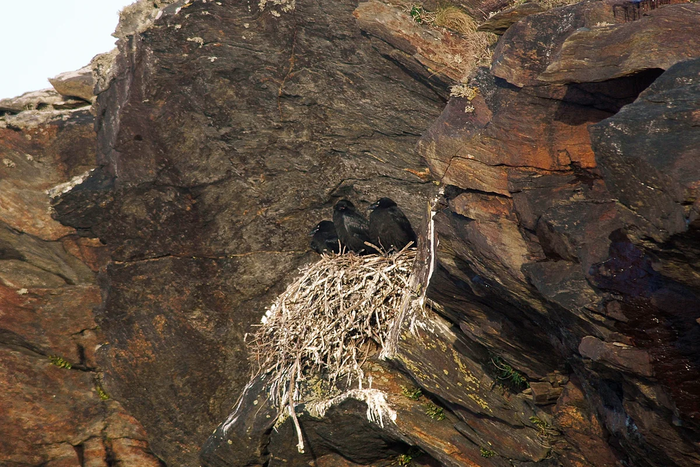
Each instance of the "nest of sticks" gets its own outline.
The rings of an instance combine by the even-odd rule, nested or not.
[[[394,254],[358,256],[354,254],[323,255],[320,261],[306,266],[300,270],[300,277],[289,286],[268,309],[258,329],[248,340],[251,362],[256,371],[255,376],[264,375],[268,376],[270,397],[282,414],[287,410],[300,432],[293,407],[300,402],[311,402],[315,397],[309,390],[310,385],[316,388],[316,398],[329,398],[355,387],[362,387],[362,366],[366,359],[384,346],[390,328],[398,313],[403,296],[408,288],[416,251],[407,247]],[[300,436],[300,451],[304,448]]]

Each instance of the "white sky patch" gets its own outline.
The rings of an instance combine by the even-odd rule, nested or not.
[[[17,96],[29,91],[52,87],[47,79],[63,72],[76,70],[88,64],[95,55],[109,51],[114,48],[116,39],[111,36],[118,23],[118,12],[125,6],[131,4],[134,0],[48,0],[14,1],[0,1],[0,28],[3,32],[4,43],[0,49],[0,67],[3,71],[0,75],[0,99]]]

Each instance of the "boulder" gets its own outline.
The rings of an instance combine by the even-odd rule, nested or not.
[[[696,221],[700,213],[697,181],[700,176],[696,161],[700,153],[700,134],[696,131],[698,96],[700,89],[700,60],[696,59],[674,65],[648,88],[636,102],[624,108],[617,114],[591,128],[592,142],[601,170],[611,182],[610,190],[620,202],[637,218],[644,234],[661,241],[666,241],[671,235],[687,231],[688,224]],[[660,11],[670,11],[669,7]]]
[[[616,342],[610,343],[606,343],[592,336],[586,336],[582,340],[579,346],[579,351],[583,357],[588,358],[595,362],[610,365],[625,371],[629,371],[639,375],[649,377],[653,375],[651,360],[649,354],[642,350],[635,349],[628,345]]]
[[[89,65],[78,70],[69,72],[64,72],[48,80],[56,91],[63,96],[79,98],[88,102],[91,102],[94,96],[93,92],[94,84],[92,69]]]
[[[700,38],[695,33],[700,23],[700,5],[692,4],[668,5],[654,10],[635,22],[580,28],[567,37],[545,70],[539,75],[538,79],[547,83],[599,82],[630,75],[649,69],[658,69],[665,70],[677,63],[696,57],[700,44]]]
[[[587,0],[585,1],[528,16],[510,27],[504,34],[495,49],[492,65],[492,72],[496,77],[504,79],[509,83],[519,87],[541,84],[538,78],[549,65],[567,38],[581,28],[594,28],[598,24],[615,24],[619,22],[614,15],[612,3]]]

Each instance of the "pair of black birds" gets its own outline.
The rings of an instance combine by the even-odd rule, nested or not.
[[[338,201],[334,207],[333,221],[321,221],[311,232],[312,238],[310,247],[319,253],[330,252],[339,253],[342,246],[347,251],[353,251],[359,254],[374,254],[378,251],[365,243],[369,243],[387,251],[399,251],[411,242],[416,246],[416,235],[409,221],[394,201],[386,197],[380,199],[369,207],[370,212],[369,221],[360,213],[356,209],[352,202],[345,199]]]

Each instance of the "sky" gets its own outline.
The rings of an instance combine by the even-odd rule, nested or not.
[[[76,70],[88,64],[94,55],[114,49],[116,39],[111,36],[118,22],[118,11],[135,0],[0,0],[0,29],[4,41],[0,48],[0,99],[17,96],[25,92],[52,87],[47,79],[63,72]]]

